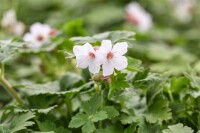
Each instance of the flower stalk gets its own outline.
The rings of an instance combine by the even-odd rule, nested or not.
[[[23,100],[19,97],[17,93],[9,82],[5,79],[4,74],[4,64],[3,63],[1,69],[2,67],[1,71],[0,82],[11,95],[20,105],[24,105],[24,104]]]

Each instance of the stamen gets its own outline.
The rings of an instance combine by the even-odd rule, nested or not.
[[[114,56],[112,52],[110,51],[107,55],[107,59],[109,60],[113,58],[113,56]]]
[[[42,35],[39,35],[35,38],[39,41],[42,41],[44,39]]]

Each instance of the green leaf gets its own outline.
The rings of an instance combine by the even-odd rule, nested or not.
[[[56,133],[52,131],[48,132],[44,132],[34,131],[30,133]]]
[[[160,80],[156,80],[151,82],[150,81],[146,84],[148,85],[147,88],[148,88],[146,96],[147,100],[146,99],[147,103],[148,106],[152,104],[154,99],[155,99],[156,96],[162,92],[163,87],[162,86],[162,82],[158,81]]]
[[[194,132],[190,127],[184,126],[182,126],[184,125],[180,123],[175,125],[169,126],[167,127],[170,129],[166,129],[161,132],[163,133],[193,133]]]
[[[151,87],[156,85],[156,88],[157,86],[160,82],[161,80],[162,82],[161,76],[156,73],[151,73],[147,71],[143,72],[145,73],[140,73],[137,75],[138,77],[136,77],[136,79],[134,79],[135,81],[134,80],[134,85],[137,85],[137,87],[145,88],[146,87],[150,88]],[[157,87],[157,90],[161,90],[159,89]],[[140,77],[138,76],[142,76]],[[137,78],[139,78],[138,80]]]
[[[63,127],[60,127],[56,129],[56,133],[73,133],[71,131]]]
[[[107,112],[105,111],[100,111],[96,113],[97,114],[92,115],[91,121],[93,122],[97,122],[108,118]]]
[[[185,73],[185,75],[190,81],[190,83],[191,87],[196,89],[200,90],[200,78],[199,77],[194,75],[195,74],[189,74]]]
[[[24,43],[20,43],[14,42],[11,40],[0,40],[0,62],[3,63],[7,62],[7,61],[11,60],[19,54],[19,49],[23,47]]]
[[[126,78],[127,74],[128,73],[119,73],[121,72],[117,73],[117,75],[112,78],[112,82],[111,83],[113,91],[120,90],[127,88],[131,87],[130,86]]]
[[[171,81],[170,89],[172,93],[174,93],[181,94],[179,93],[183,92],[188,89],[189,81],[186,77],[172,77],[170,83]]]
[[[87,122],[87,123],[83,125],[82,130],[83,133],[93,133],[95,129],[95,128],[94,124],[90,121]]]
[[[63,26],[64,31],[68,37],[79,36],[84,36],[85,34],[85,32],[83,28],[83,23],[82,19],[77,19],[70,21]]]
[[[144,121],[140,122],[139,123],[138,133],[161,133],[160,129],[160,125],[156,124],[151,124]]]
[[[141,68],[142,61],[140,61],[140,60],[129,57],[127,57],[128,59],[128,67],[126,69],[133,72],[139,72],[143,70],[142,66]]]
[[[121,125],[117,124],[110,126],[108,126],[104,129],[97,129],[96,132],[99,133],[123,133],[123,127]]]
[[[111,119],[119,115],[119,112],[112,106],[106,106],[101,109],[104,111],[106,111],[107,114],[109,119]]]
[[[73,88],[75,88],[81,85],[82,83],[83,85],[83,79],[80,75],[73,73],[69,72],[67,73],[61,77],[59,84],[61,89],[64,90],[69,90]]]
[[[58,52],[64,55],[66,59],[71,59],[75,57],[76,56],[72,53],[65,50],[58,50]]]
[[[28,121],[36,116],[35,115],[35,114],[31,112],[27,112],[29,113],[20,114],[14,117],[11,123],[10,124],[9,128],[12,133],[16,132],[17,131],[21,131],[19,130],[25,129],[29,126],[31,126],[35,123],[31,121]]]
[[[131,124],[129,127],[124,130],[124,133],[134,133],[136,131],[137,127],[137,125],[135,124]]]
[[[124,31],[109,31],[111,32],[106,32],[98,34],[93,36],[79,37],[74,37],[69,40],[73,41],[76,45],[78,44],[82,44],[80,45],[87,43],[87,42],[92,43],[100,42],[105,39],[110,39],[113,43],[117,42],[121,40],[125,40],[127,39],[134,38],[132,37],[136,34],[134,32]]]
[[[77,114],[73,117],[72,118],[72,119],[69,124],[69,127],[72,128],[77,128],[85,124],[88,120],[89,116],[85,114],[81,113],[78,114]]]
[[[42,94],[49,95],[64,95],[68,94],[69,95],[79,92],[79,90],[78,89],[74,89],[69,91],[61,91],[60,88],[59,83],[56,81],[52,82],[48,82],[43,84],[37,84],[29,82],[22,83],[22,85],[17,85],[22,89],[20,90],[27,94],[31,96],[34,95],[38,95]]]
[[[19,112],[19,113],[32,111],[33,112],[41,113],[46,114],[48,113],[57,107],[57,105],[56,105],[49,107],[45,108],[35,109],[30,109],[19,107],[14,107],[15,112]]]
[[[89,115],[91,115],[95,114],[98,109],[100,105],[100,98],[98,94],[94,94],[96,95],[93,95],[91,99],[88,101],[83,102],[82,105],[83,110]]]
[[[48,132],[59,133],[71,133],[71,131],[68,131],[70,130],[63,128],[65,127],[57,127],[55,123],[51,121],[47,120],[43,122],[38,122],[40,121],[37,122],[40,130],[44,132]]]
[[[10,124],[0,124],[0,133],[11,133],[10,129],[9,128]]]
[[[169,104],[167,100],[165,99],[158,98],[160,99],[156,99],[148,108],[148,110],[145,116],[147,121],[151,123],[162,122],[163,120],[167,120],[171,119],[172,115],[170,111],[172,110],[169,108]]]
[[[54,131],[55,132],[56,127],[55,123],[52,122],[48,120],[44,121],[46,122],[41,122],[37,121],[38,126],[40,130],[44,132],[49,131]]]

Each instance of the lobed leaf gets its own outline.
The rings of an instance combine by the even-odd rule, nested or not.
[[[92,116],[91,120],[92,122],[96,122],[104,120],[108,118],[107,112],[105,111],[100,111],[98,112],[93,115]]]
[[[169,126],[168,125],[168,129],[163,130],[162,133],[193,133],[194,132],[190,127],[184,126],[182,126],[184,125],[180,123],[175,125]]]
[[[87,122],[87,123],[83,125],[82,130],[83,133],[93,133],[95,129],[94,123],[93,123],[90,121]]]
[[[106,106],[101,109],[106,112],[108,116],[109,119],[111,119],[119,115],[119,112],[112,106]]]
[[[72,128],[78,128],[83,125],[88,121],[89,116],[85,114],[81,113],[76,114],[73,118],[72,116],[72,119],[69,124],[69,127]]]
[[[114,43],[124,39],[128,39],[132,38],[135,34],[134,32],[124,31],[109,31],[111,32],[106,32],[98,34],[93,36],[79,37],[74,37],[69,40],[73,41],[76,45],[82,44],[80,45],[87,43],[87,42],[92,43],[101,42],[102,40],[109,39]]]

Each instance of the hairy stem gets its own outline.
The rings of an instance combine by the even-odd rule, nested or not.
[[[0,81],[5,88],[12,96],[20,105],[24,105],[24,103],[22,99],[18,96],[16,91],[15,91],[11,85],[5,78],[1,76],[0,79]]]

